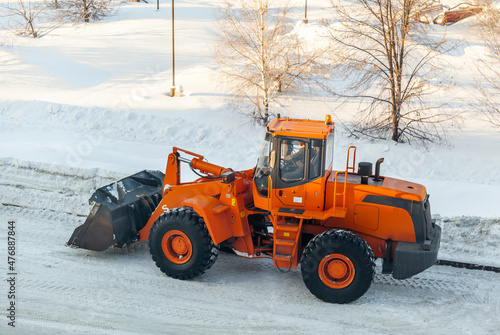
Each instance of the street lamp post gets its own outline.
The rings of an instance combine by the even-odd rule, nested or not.
[[[307,0],[305,0],[305,16],[303,20],[304,23],[308,23],[307,12]]]
[[[175,50],[174,29],[174,0],[172,0],[171,3],[171,8],[172,36],[172,85],[170,89],[170,96],[173,97],[175,96]]]

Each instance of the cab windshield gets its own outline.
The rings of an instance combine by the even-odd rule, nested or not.
[[[272,134],[267,133],[265,137],[261,152],[255,172],[254,178],[259,194],[263,196],[267,197],[268,193],[268,177],[271,173],[270,160],[272,148]]]

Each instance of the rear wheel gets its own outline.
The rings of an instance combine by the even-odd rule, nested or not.
[[[178,208],[170,211],[164,214],[156,221],[151,229],[149,237],[149,244],[150,252],[154,261],[161,271],[171,277],[179,279],[190,279],[202,274],[214,264],[218,254],[218,249],[214,244],[209,234],[205,224],[200,216],[190,208]]]
[[[324,301],[336,303],[348,303],[356,300],[366,293],[371,285],[375,272],[375,266],[373,253],[366,241],[352,232],[341,230],[330,230],[316,236],[307,245],[303,253],[301,261],[301,271],[304,282],[308,288],[315,296]]]

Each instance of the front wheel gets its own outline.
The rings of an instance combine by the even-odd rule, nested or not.
[[[154,261],[161,271],[171,277],[179,279],[190,279],[202,274],[214,264],[218,254],[218,249],[214,244],[203,220],[196,212],[190,208],[176,208],[160,216],[151,229],[149,237],[149,244],[150,252]]]
[[[338,303],[348,303],[358,299],[368,291],[375,274],[375,265],[373,252],[365,240],[352,232],[341,230],[331,230],[319,234],[310,241],[304,250],[301,261],[301,272],[305,284],[316,297],[327,302]]]

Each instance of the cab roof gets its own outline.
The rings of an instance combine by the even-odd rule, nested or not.
[[[294,137],[315,138],[325,139],[329,134],[333,132],[334,124],[331,120],[331,116],[327,114],[325,121],[305,120],[301,119],[281,118],[273,119],[266,128],[276,136],[278,135]]]

